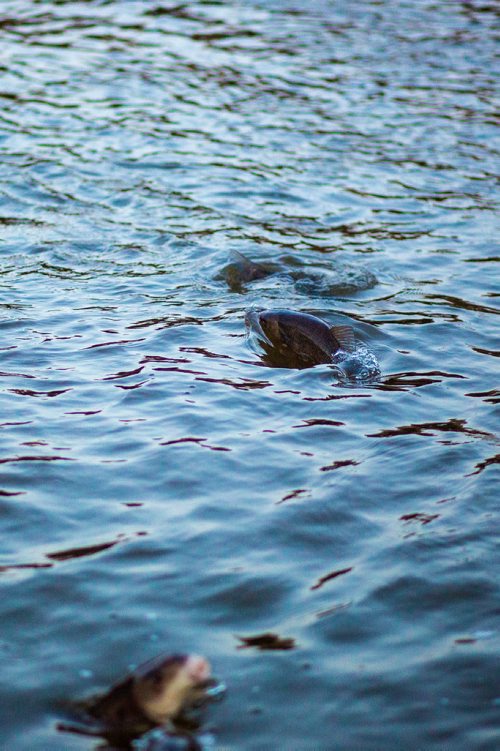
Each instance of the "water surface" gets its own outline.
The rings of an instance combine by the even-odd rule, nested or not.
[[[496,5],[486,2],[289,0],[198,2],[3,0],[0,11],[0,327],[1,745],[11,751],[96,750],[99,741],[56,732],[67,702],[108,686],[129,667],[166,650],[205,653],[228,688],[226,700],[210,709],[207,719],[221,749],[321,751],[492,750],[498,747],[498,434],[498,260],[495,167],[498,163]],[[245,340],[244,315],[252,305],[303,310],[331,323],[352,321],[360,339],[376,353],[383,375],[370,385],[339,386],[327,364],[304,370],[266,367]],[[233,248],[262,263],[282,263],[282,271],[233,291],[221,275]],[[240,640],[273,632],[287,649],[262,649]],[[377,283],[341,287],[347,270],[373,280]],[[298,267],[325,284],[299,284],[291,272]]]

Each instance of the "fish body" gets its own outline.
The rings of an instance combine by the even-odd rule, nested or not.
[[[279,310],[250,311],[246,315],[246,325],[256,336],[266,353],[269,363],[277,366],[295,368],[304,368],[323,363],[332,363],[335,356],[339,351],[349,352],[355,348],[354,332],[350,326],[329,326],[326,322],[312,315],[283,309]]]
[[[217,277],[224,279],[232,292],[241,293],[245,291],[246,285],[256,280],[261,280],[273,275],[277,276],[283,282],[291,283],[297,292],[310,296],[328,296],[353,293],[376,286],[377,280],[374,274],[366,268],[333,261],[329,267],[316,267],[304,266],[300,260],[293,256],[284,256],[279,259],[279,263],[269,262],[255,262],[236,250],[230,252],[231,260]]]
[[[269,264],[257,263],[251,260],[236,250],[231,250],[231,261],[223,270],[221,275],[225,280],[231,291],[240,293],[244,291],[246,284],[255,280],[266,278],[281,268],[275,264]]]

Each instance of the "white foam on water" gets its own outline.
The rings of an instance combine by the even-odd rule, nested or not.
[[[381,373],[378,361],[374,353],[364,345],[360,345],[354,352],[347,352],[343,350],[337,351],[333,357],[332,360],[335,371],[338,375],[340,383],[362,383],[370,382],[377,379]]]

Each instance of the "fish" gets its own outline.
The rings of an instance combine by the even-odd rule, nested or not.
[[[273,262],[257,262],[252,260],[233,248],[230,253],[231,259],[230,263],[222,269],[216,278],[224,279],[231,291],[237,293],[245,292],[249,283],[275,275],[286,281],[291,282],[295,290],[301,294],[316,296],[330,296],[342,294],[349,294],[375,286],[378,280],[374,274],[366,268],[334,261],[328,267],[324,266],[317,268],[306,266],[294,256],[282,256],[279,263]]]
[[[345,353],[353,352],[357,346],[353,328],[348,325],[338,325],[330,326],[323,320],[310,314],[283,309],[277,310],[251,310],[246,313],[245,321],[247,329],[255,335],[266,353],[268,362],[279,367],[305,368],[320,364],[334,363],[334,357],[341,351]]]
[[[265,278],[280,270],[280,266],[276,264],[272,264],[258,263],[251,260],[238,251],[233,249],[230,253],[231,261],[222,271],[220,275],[226,282],[231,291],[240,293],[245,291],[245,285],[252,281]]]
[[[201,698],[209,680],[211,669],[207,660],[199,655],[181,655],[162,656],[144,663],[89,706],[87,710],[90,715],[110,726],[124,724],[133,725],[136,720],[144,720],[153,725],[160,725],[179,716],[181,712]]]
[[[211,666],[205,658],[195,654],[175,654],[159,656],[141,665],[111,687],[107,692],[80,702],[82,725],[59,723],[58,730],[93,736],[100,736],[127,749],[134,738],[138,738],[155,728],[161,728],[165,749],[180,747],[173,742],[179,736],[195,743],[194,737],[184,731],[183,722],[187,713],[224,691],[223,684],[218,684],[211,676]],[[189,729],[197,726],[190,722]]]

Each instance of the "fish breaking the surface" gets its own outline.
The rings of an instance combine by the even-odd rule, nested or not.
[[[378,281],[375,275],[365,267],[342,263],[335,259],[327,265],[323,264],[312,270],[310,265],[306,266],[296,257],[289,255],[281,257],[279,263],[273,262],[255,262],[236,250],[231,250],[231,262],[226,266],[218,276],[224,279],[232,292],[243,293],[250,282],[264,279],[273,275],[292,284],[296,292],[307,295],[320,297],[354,293],[374,287]]]
[[[130,748],[131,742],[154,728],[167,724],[171,728],[162,735],[164,749],[179,748],[178,744],[174,746],[174,740],[177,736],[177,726],[180,722],[180,737],[191,741],[191,735],[182,729],[185,713],[223,692],[224,688],[211,678],[211,669],[207,659],[197,655],[163,655],[141,665],[105,693],[83,702],[84,717],[81,725],[59,725],[61,730],[105,738],[121,748]],[[190,729],[197,724],[188,723]]]
[[[305,368],[320,364],[332,364],[342,380],[359,381],[371,380],[379,375],[380,371],[376,358],[365,346],[357,343],[353,328],[348,325],[338,325],[330,326],[324,321],[310,314],[283,309],[277,310],[251,310],[246,313],[245,320],[247,329],[257,340],[264,351],[266,363],[275,367],[296,368]]]
[[[205,658],[195,655],[174,655],[154,659],[142,665],[89,707],[89,714],[108,725],[134,724],[136,720],[146,720],[153,724],[161,724],[176,717],[184,710],[202,697],[210,677],[210,666]]]

